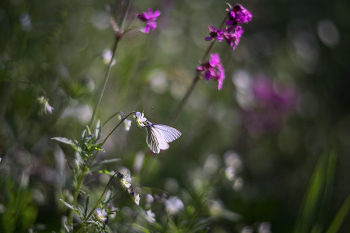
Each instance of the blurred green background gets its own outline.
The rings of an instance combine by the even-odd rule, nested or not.
[[[350,65],[350,2],[343,0],[331,1],[240,1],[253,15],[252,21],[243,27],[244,33],[237,49],[233,51],[225,42],[216,43],[212,51],[219,54],[225,69],[226,78],[222,90],[218,91],[216,82],[200,80],[175,126],[183,135],[170,144],[170,148],[159,155],[151,154],[145,142],[146,132],[136,126],[134,120],[129,133],[120,127],[104,145],[105,153],[100,153],[97,159],[121,158],[120,162],[107,167],[115,172],[125,168],[130,170],[139,187],[151,187],[181,198],[186,206],[196,201],[208,183],[214,181],[206,199],[208,204],[201,212],[201,216],[216,216],[215,221],[211,222],[209,232],[325,232],[350,193]],[[52,137],[80,138],[81,131],[90,120],[107,67],[102,52],[112,49],[114,37],[108,10],[114,7],[115,1],[77,0],[45,1],[5,0],[0,2],[0,119],[0,223],[3,232],[26,232],[29,227],[41,232],[59,231],[65,210],[58,199],[70,192],[72,185],[72,175],[64,159],[74,163],[74,151],[68,146],[52,141]],[[209,44],[204,38],[208,35],[207,24],[218,27],[225,17],[226,1],[194,0],[134,0],[131,4],[129,17],[152,8],[161,11],[156,30],[147,35],[135,30],[128,33],[119,44],[114,65],[97,116],[103,122],[116,112],[144,111],[147,118],[154,123],[168,124],[192,80],[196,69]],[[106,176],[93,174],[87,180],[85,187],[93,193],[101,193],[106,183]],[[54,110],[52,114],[38,115],[37,98],[45,94]],[[107,135],[120,120],[115,118],[103,126],[103,136]],[[338,232],[348,232],[350,221],[347,217]],[[270,230],[262,231],[261,223],[271,224]],[[115,206],[122,209],[124,204],[119,199]],[[234,213],[242,216],[238,221],[234,217]]]

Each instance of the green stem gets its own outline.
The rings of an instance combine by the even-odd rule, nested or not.
[[[199,80],[200,78],[200,72],[197,71],[197,72],[190,86],[185,95],[178,106],[172,119],[170,123],[170,125],[175,125],[184,107],[193,91],[195,86]],[[204,55],[201,61],[201,64],[205,63],[204,62],[207,58],[216,40],[214,39],[209,46]],[[218,30],[220,30],[224,25],[228,17],[227,15],[221,24]]]
[[[119,126],[120,124],[124,122],[125,118],[126,120],[128,116],[129,117],[130,115],[135,113],[134,111],[128,114],[128,115],[121,119],[121,120],[118,124],[109,134],[104,140],[102,143],[102,147],[106,141],[111,135]]]
[[[93,123],[96,117],[97,112],[103,96],[106,86],[111,70],[113,61],[117,47],[118,43],[119,42],[121,38],[120,37],[116,37],[113,47],[112,52],[112,56],[108,66],[108,69],[106,75],[104,79],[103,85],[101,90],[97,104],[94,109],[92,118],[91,119],[89,124],[91,128]]]
[[[96,203],[94,207],[91,211],[86,219],[85,218],[84,224],[85,224],[94,212],[100,202],[107,190],[110,184],[113,179],[118,173],[117,171],[110,179],[107,185],[104,190],[104,191],[101,196],[97,203]]]
[[[83,169],[81,173],[76,187],[75,188],[74,193],[72,206],[74,206],[75,208],[76,205],[79,192],[80,189],[83,183],[85,173],[85,169]],[[69,215],[68,221],[68,225],[71,225],[73,221],[73,213],[74,213],[72,209],[71,208]]]
[[[111,200],[115,198],[122,190],[121,190],[117,192],[111,199]]]
[[[114,117],[119,114],[123,117],[125,116],[123,112],[119,111],[119,112],[114,113],[111,117],[106,120],[102,125],[102,127],[106,124]]]
[[[103,146],[106,141],[111,135],[119,126],[124,120],[132,114],[136,112],[132,112],[130,113],[126,116],[127,117],[122,118],[120,122],[118,124],[109,134],[104,140],[101,144],[101,148]],[[89,165],[87,166],[90,168],[92,163],[97,155],[98,153],[98,151],[96,151],[93,157],[90,161]]]

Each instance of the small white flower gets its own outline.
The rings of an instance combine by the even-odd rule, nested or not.
[[[145,196],[145,200],[147,204],[152,204],[154,201],[154,199],[152,195],[148,194]]]
[[[49,99],[47,99],[43,96],[42,96],[37,99],[37,102],[38,100],[40,106],[39,115],[41,115],[49,113],[51,114],[53,109],[54,109],[53,107],[49,105],[48,100]]]
[[[147,220],[149,220],[151,222],[155,222],[156,221],[155,218],[156,215],[150,210],[146,211]]]
[[[130,120],[125,119],[123,123],[124,123],[125,130],[128,131],[130,130],[131,125],[132,121]]]
[[[146,126],[145,122],[147,122],[147,118],[144,117],[144,113],[136,112],[134,118],[135,118],[137,123],[140,127],[144,127]]]
[[[140,199],[139,194],[135,194],[134,196],[134,200],[135,204],[139,205]]]
[[[126,176],[125,174],[121,180],[121,183],[122,185],[125,189],[129,189],[131,185],[131,180],[130,173],[127,173]]]
[[[179,198],[175,197],[170,197],[169,199],[165,201],[165,210],[168,215],[175,215],[179,213],[183,208],[184,210],[184,205],[182,201]]]
[[[107,49],[106,49],[102,51],[102,57],[105,64],[109,64],[111,60],[112,56],[112,51]],[[112,66],[116,64],[116,61],[114,57],[111,66],[112,64]]]
[[[106,222],[107,220],[107,211],[106,213],[105,209],[102,209],[98,208],[97,207],[96,212],[95,214],[97,219],[102,222]]]

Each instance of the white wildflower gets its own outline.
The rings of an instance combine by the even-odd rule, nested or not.
[[[174,197],[171,197],[167,200],[165,202],[165,210],[168,215],[175,215],[179,213],[183,208],[184,210],[184,205],[182,201],[177,197],[173,196]]]
[[[144,127],[146,126],[145,122],[147,122],[147,118],[144,117],[144,113],[136,112],[134,117],[137,123],[140,127]]]
[[[134,200],[135,204],[139,205],[140,199],[139,194],[136,194],[135,192],[134,196]]]
[[[49,99],[47,99],[43,96],[42,96],[37,99],[37,102],[38,100],[40,106],[39,115],[41,115],[49,113],[51,114],[53,109],[54,109],[53,107],[49,105],[48,100]]]
[[[107,220],[107,211],[106,213],[105,209],[102,209],[98,208],[97,207],[96,212],[95,214],[97,219],[102,222],[106,222]]]
[[[151,210],[147,210],[149,211],[146,211],[147,220],[148,220],[153,223],[154,222],[156,221],[155,216],[156,216]]]
[[[123,175],[123,179],[122,177],[121,182],[122,186],[126,189],[129,189],[131,185],[131,180],[130,173],[125,174],[127,175]]]

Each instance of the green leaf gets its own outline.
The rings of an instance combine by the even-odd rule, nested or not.
[[[95,142],[98,141],[102,134],[102,125],[100,121],[101,120],[98,120],[96,125],[95,134]]]
[[[86,131],[86,130],[85,128],[82,132],[81,137],[83,139],[87,136]]]
[[[74,148],[75,151],[80,152],[83,150],[80,147],[78,142],[74,139],[74,142],[73,140],[62,137],[55,137],[51,139],[54,140],[70,145]]]
[[[86,125],[86,127],[87,135],[91,135],[91,131],[88,125]]]
[[[329,228],[326,233],[337,233],[340,227],[349,211],[350,207],[350,197],[349,195],[338,212],[334,218],[332,223],[330,227]]]
[[[111,185],[110,190],[107,191],[105,199],[103,203],[103,205],[105,205],[109,203],[111,199],[113,192],[113,185],[112,187]]]
[[[68,227],[67,222],[64,222],[64,226],[66,231],[69,233],[71,232],[71,230],[69,226]]]
[[[319,159],[310,181],[308,187],[308,189],[304,196],[303,204],[303,208],[301,210],[297,219],[295,228],[293,233],[305,233],[311,231],[310,227],[314,218],[316,214],[318,204],[324,191],[326,177],[327,175],[327,168],[328,156],[325,152]]]
[[[74,146],[76,146],[76,144],[73,140],[62,137],[55,137],[50,139],[54,140],[59,141],[66,144]]]
[[[87,217],[87,213],[89,205],[89,200],[90,196],[88,194],[86,201],[85,212],[85,216],[84,214],[85,218]]]
[[[147,233],[152,233],[152,231],[151,231],[146,228],[140,226],[134,223],[131,225],[134,226],[138,228],[144,232]]]
[[[96,167],[102,166],[102,165],[110,163],[118,162],[120,159],[119,158],[115,158],[115,159],[104,160],[98,163],[94,164],[91,168]]]
[[[75,212],[77,213],[80,218],[82,217],[80,212],[79,209],[67,203],[61,199],[60,199],[67,207],[71,209]]]

